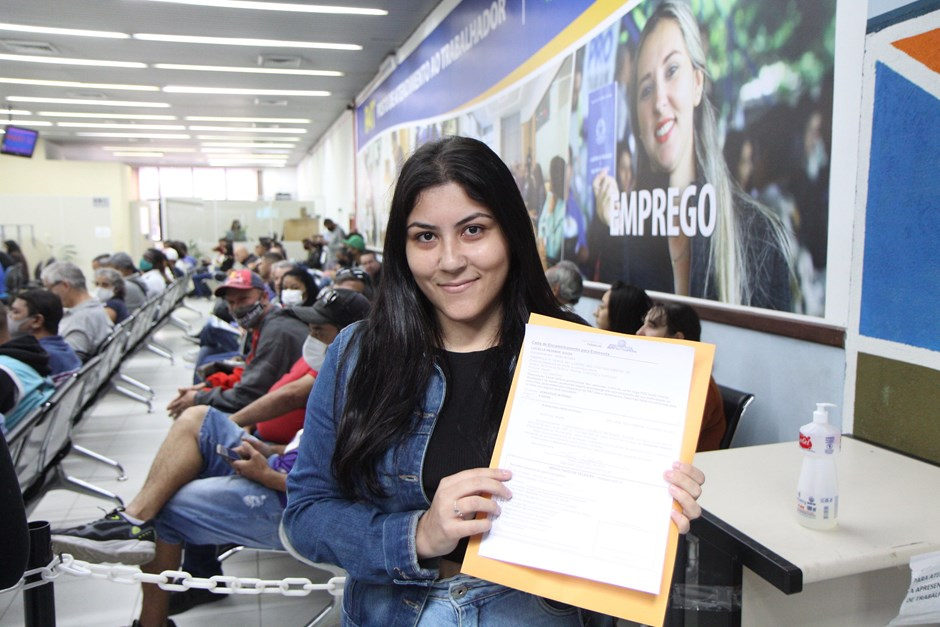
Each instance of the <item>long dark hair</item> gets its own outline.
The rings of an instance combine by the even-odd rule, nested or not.
[[[154,269],[158,270],[161,277],[167,285],[171,282],[166,273],[167,267],[167,260],[163,252],[155,248],[147,248],[142,255],[142,258],[150,262]]]
[[[294,277],[304,284],[304,300],[300,306],[311,306],[315,303],[318,293],[318,288],[314,279],[306,269],[295,267],[284,274],[281,278],[278,293],[283,290],[283,285],[284,279],[288,276]]]
[[[8,253],[13,260],[18,263],[23,263],[24,267],[27,266],[26,260],[21,248],[17,242],[13,240],[6,240],[4,243]]]
[[[611,286],[608,304],[608,318],[610,330],[622,333],[635,334],[643,324],[645,316],[654,303],[643,289],[617,279]]]
[[[403,164],[392,200],[384,245],[383,276],[370,316],[359,333],[360,356],[347,388],[332,461],[333,474],[344,493],[355,498],[381,497],[383,493],[375,468],[385,452],[409,432],[415,407],[421,400],[439,350],[445,345],[433,307],[418,287],[406,259],[407,221],[421,194],[427,189],[450,183],[458,184],[468,197],[491,210],[509,245],[509,271],[502,293],[502,317],[497,346],[483,369],[483,385],[488,397],[484,428],[494,441],[510,386],[512,363],[520,348],[530,312],[576,321],[581,319],[559,307],[545,278],[532,227],[523,199],[509,169],[491,149],[478,140],[461,137],[448,137],[422,146]]]
[[[648,314],[649,319],[658,326],[665,326],[669,338],[682,331],[683,339],[693,341],[701,341],[701,324],[700,319],[695,309],[684,303],[661,302],[653,305]]]

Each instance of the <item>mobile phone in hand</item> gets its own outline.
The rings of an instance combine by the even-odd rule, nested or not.
[[[226,460],[230,462],[237,461],[241,461],[244,459],[234,448],[230,449],[225,447],[223,444],[220,443],[216,445],[215,453],[226,459]]]

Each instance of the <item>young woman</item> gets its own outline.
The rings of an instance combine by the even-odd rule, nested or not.
[[[717,213],[714,231],[707,237],[698,230],[694,236],[683,234],[668,237],[669,262],[659,264],[660,273],[670,279],[676,294],[715,299],[729,303],[785,310],[792,309],[790,289],[791,275],[784,237],[779,223],[768,210],[753,202],[734,182],[725,163],[718,138],[716,112],[707,95],[706,58],[699,27],[688,4],[678,0],[665,0],[655,10],[644,27],[637,52],[632,93],[632,108],[639,141],[637,168],[638,187],[644,189],[676,188],[680,196],[690,185],[696,185],[699,196],[707,183],[714,187],[714,205],[710,210]],[[643,283],[646,289],[662,289],[649,283]]]
[[[344,625],[582,625],[580,610],[458,573],[469,537],[489,530],[489,519],[475,519],[476,513],[497,514],[498,502],[485,496],[511,497],[511,473],[488,467],[528,316],[533,312],[570,320],[578,319],[558,306],[545,279],[526,207],[508,168],[488,146],[471,138],[451,137],[421,147],[403,166],[393,195],[384,248],[384,276],[369,320],[344,330],[330,347],[310,398],[298,461],[288,479],[288,501],[283,523],[293,546],[312,560],[340,565],[348,572],[344,601]],[[665,475],[682,510],[672,518],[683,533],[701,510],[694,500],[701,492],[702,472],[679,463]]]
[[[285,307],[294,306],[312,306],[316,299],[319,291],[312,275],[305,268],[295,268],[288,271],[282,276],[278,286],[278,294],[281,305]]]
[[[598,328],[622,333],[637,334],[638,329],[643,325],[644,318],[652,305],[652,301],[645,291],[635,286],[617,280],[612,284],[610,289],[602,296],[601,302],[594,314]]]
[[[171,281],[172,271],[168,276],[167,261],[161,250],[154,248],[149,248],[144,251],[139,262],[139,266],[141,274],[141,279],[146,283],[148,296],[152,296],[163,292]]]

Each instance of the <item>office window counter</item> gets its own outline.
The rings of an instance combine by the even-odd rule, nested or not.
[[[940,467],[844,436],[837,465],[839,482],[839,524],[833,531],[809,530],[798,523],[796,513],[796,488],[803,456],[797,442],[738,448],[697,454],[694,463],[707,474],[701,502],[706,514],[693,525],[693,533],[700,541],[700,566],[713,574],[702,579],[699,584],[741,586],[741,607],[705,616],[697,624],[734,625],[883,625],[896,615],[910,582],[909,558],[940,549]]]

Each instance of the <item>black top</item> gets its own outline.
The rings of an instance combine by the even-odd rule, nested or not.
[[[441,362],[446,384],[445,399],[426,450],[423,468],[422,484],[428,499],[432,500],[441,479],[467,469],[488,467],[492,454],[493,441],[484,425],[488,422],[485,416],[488,397],[483,384],[482,375],[487,358],[495,349],[466,353],[443,352]],[[469,539],[464,537],[453,552],[442,557],[455,562],[462,563]]]

